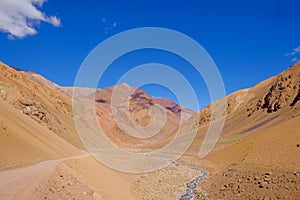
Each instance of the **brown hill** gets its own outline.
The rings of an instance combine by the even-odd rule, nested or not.
[[[140,89],[134,88],[126,84],[121,84],[115,86],[96,90],[95,98],[97,111],[97,115],[100,123],[105,132],[109,133],[108,137],[119,145],[128,147],[134,145],[135,148],[139,147],[142,148],[157,148],[163,145],[169,141],[177,131],[180,123],[181,115],[182,114],[184,119],[187,115],[191,115],[193,112],[176,104],[170,100],[165,100],[155,99],[145,92]],[[144,139],[137,139],[125,133],[115,121],[111,108],[111,100],[114,90],[131,93],[129,97],[129,106],[128,110],[131,118],[135,125],[143,127],[150,125],[153,122],[152,127],[159,126],[158,121],[151,121],[150,112],[150,108],[155,104],[159,104],[162,110],[166,115],[167,119],[165,124],[162,128],[155,136]],[[125,107],[119,107],[117,112],[121,115],[127,114]],[[140,131],[141,136],[144,134]],[[128,123],[124,125],[130,126]],[[168,101],[170,105],[166,104]]]
[[[0,165],[0,199],[72,199],[76,198],[81,199],[90,199],[94,198],[101,199],[132,199],[130,191],[131,177],[125,174],[120,173],[104,166],[87,154],[74,128],[71,106],[71,98],[68,96],[52,87],[56,85],[45,79],[42,81],[37,81],[23,72],[10,67],[0,62],[0,156],[1,160]],[[117,184],[109,181],[114,180]],[[89,169],[87,172],[82,169]],[[34,75],[36,77],[40,78],[40,76]]]
[[[221,136],[217,144],[217,148],[209,154],[206,158],[199,160],[196,155],[202,143],[206,131],[209,124],[214,122],[210,114],[211,105],[202,110],[198,114],[200,115],[199,132],[188,152],[182,159],[183,162],[187,162],[200,163],[211,167],[211,175],[201,186],[204,191],[205,195],[209,195],[214,198],[229,199],[279,199],[283,198],[300,199],[299,184],[299,177],[298,172],[300,169],[300,127],[297,125],[300,121],[300,105],[299,101],[300,81],[300,61],[285,71],[258,84],[251,88],[235,92],[226,97],[227,112],[225,125]],[[221,100],[214,103],[218,104]]]
[[[138,110],[142,108],[148,108],[154,104],[158,104],[175,114],[179,119],[182,113],[184,119],[186,119],[195,113],[191,110],[179,105],[175,103],[171,100],[167,98],[154,98],[152,97],[148,94],[140,89],[136,89],[126,84],[121,84],[115,86],[102,89],[97,89],[97,91],[95,95],[95,101],[99,102],[100,103],[104,103],[111,104],[111,98],[113,91],[116,87],[133,90],[133,94],[131,96],[130,101],[135,103],[132,107],[132,109],[134,109]]]

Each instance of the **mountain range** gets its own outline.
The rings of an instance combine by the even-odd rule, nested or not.
[[[171,141],[181,126],[198,126],[197,134],[188,150],[177,160],[178,166],[171,165],[158,171],[145,174],[130,174],[117,171],[105,166],[88,154],[75,128],[72,109],[72,87],[62,87],[34,72],[26,72],[0,62],[0,199],[179,199],[186,189],[186,183],[196,175],[192,167],[204,168],[209,174],[204,181],[198,184],[195,199],[300,199],[299,179],[300,163],[300,86],[300,61],[279,74],[261,82],[250,88],[237,91],[218,101],[214,102],[198,112],[194,112],[165,98],[154,98],[139,88],[134,88],[126,84],[122,84],[102,89],[96,89],[94,100],[97,120],[110,141],[121,148],[132,149],[140,151],[150,151],[161,148]],[[122,91],[133,91],[129,98],[128,112],[133,122],[138,126],[145,127],[152,123],[154,127],[159,125],[159,120],[151,122],[151,107],[157,105],[166,116],[166,120],[161,130],[155,136],[144,138],[136,138],[128,134],[116,123],[111,105],[113,92],[116,88]],[[198,153],[204,140],[208,128],[217,119],[210,113],[226,100],[226,112],[224,128],[214,149],[205,158],[199,158]],[[89,112],[83,120],[89,121]],[[141,136],[147,133],[139,132]]]

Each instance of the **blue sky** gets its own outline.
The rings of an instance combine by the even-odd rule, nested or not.
[[[16,31],[9,20],[3,21],[3,8],[8,13],[15,13],[8,9],[14,9],[0,0],[0,37],[0,60],[10,65],[26,70],[34,71],[44,76],[54,82],[64,86],[71,86],[74,82],[77,71],[85,58],[91,50],[101,42],[113,35],[129,29],[143,27],[162,27],[176,30],[189,36],[201,44],[215,61],[223,78],[227,93],[252,86],[261,81],[284,70],[300,58],[300,29],[300,17],[299,12],[300,2],[296,0],[240,1],[204,1],[198,0],[174,1],[160,1],[156,0],[148,1],[98,1],[94,0],[74,1],[49,0],[45,2],[39,0],[40,5],[34,5],[43,15],[34,15],[31,19],[26,17],[27,10],[20,20],[27,19],[28,26],[35,30]],[[142,52],[135,52],[116,60],[100,83],[100,87],[114,85],[118,78],[125,72],[136,65],[152,62],[164,63],[178,69],[190,80],[198,95],[200,107],[207,105],[210,100],[206,87],[200,77],[196,75],[189,64],[165,52],[151,50]],[[176,99],[170,92],[157,86],[146,86],[142,88],[154,96]],[[25,6],[18,6],[21,11]]]

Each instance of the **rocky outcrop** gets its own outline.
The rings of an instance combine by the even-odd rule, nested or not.
[[[39,102],[33,99],[22,97],[21,96],[14,104],[14,106],[18,109],[19,109],[25,114],[29,116],[34,119],[40,123],[48,123],[49,121],[48,117],[49,113],[47,111],[47,107]]]
[[[267,111],[267,113],[270,113],[275,112],[281,108],[284,103],[285,105],[284,91],[286,88],[283,82],[282,82],[279,81],[274,84],[273,84],[268,92],[263,99],[263,101],[259,100],[257,104],[262,109],[268,110]]]
[[[264,110],[268,113],[272,113],[277,111],[284,107],[291,106],[291,107],[295,106],[295,105],[300,98],[300,85],[299,74],[295,73],[293,73],[293,70],[288,70],[278,75],[274,82],[266,93],[263,98],[258,100],[256,104],[256,108],[252,109],[254,113],[256,109],[257,110]],[[248,110],[246,111],[252,110],[248,108]],[[252,114],[251,112],[250,115]]]
[[[61,131],[60,129],[56,127],[57,124],[61,124],[60,120],[50,112],[48,107],[44,104],[35,99],[34,95],[30,97],[28,96],[22,97],[16,100],[13,104],[16,108],[20,110],[26,115],[27,115],[39,123],[44,125],[48,127],[48,129],[56,133],[60,133]]]
[[[39,106],[37,107],[33,105],[31,106],[27,106],[22,110],[24,114],[35,117],[37,119],[40,121],[47,123],[48,123],[48,119],[47,118],[45,110],[44,112],[43,109]]]

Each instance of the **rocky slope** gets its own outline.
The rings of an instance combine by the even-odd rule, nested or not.
[[[209,166],[209,170],[211,174],[199,187],[199,192],[198,199],[300,199],[299,183],[300,149],[299,145],[300,141],[300,129],[298,125],[300,121],[299,86],[300,80],[300,61],[283,72],[260,83],[251,88],[235,92],[226,97],[227,113],[224,129],[215,149],[205,158],[201,160],[195,156],[201,145],[208,125],[214,122],[210,115],[211,105],[199,112],[200,116],[199,131],[197,136],[187,154],[182,158],[182,162],[186,162],[201,163],[205,166]],[[218,104],[218,101],[213,104]]]
[[[298,62],[283,72],[260,83],[251,88],[246,89],[235,92],[231,94],[226,97],[227,111],[227,117],[231,117],[229,115],[242,113],[243,114],[247,114],[242,117],[249,117],[252,115],[263,112],[264,114],[268,113],[272,113],[277,111],[283,108],[293,108],[299,100],[300,82],[300,63]],[[204,123],[212,121],[211,120],[210,112],[211,104],[205,108],[199,112],[200,116],[200,122]],[[214,104],[218,104],[218,100],[217,102],[211,103]]]

